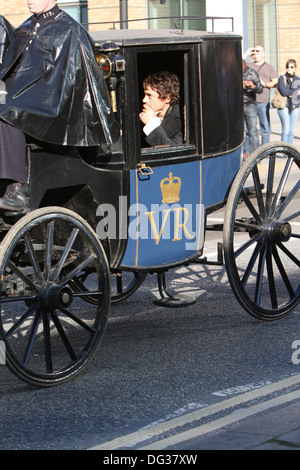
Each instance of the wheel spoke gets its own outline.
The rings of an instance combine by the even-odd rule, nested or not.
[[[286,287],[291,299],[295,297],[295,292],[289,280],[278,253],[276,246],[274,246],[273,255],[283,281]]]
[[[48,224],[47,228],[46,243],[45,249],[44,268],[44,275],[46,280],[49,281],[51,272],[52,254],[53,241],[54,233],[54,221],[52,221]]]
[[[44,282],[44,277],[42,272],[41,271],[39,264],[33,244],[31,239],[28,233],[24,236],[25,244],[27,248],[34,271],[36,280],[41,284],[45,283]]]
[[[12,261],[8,260],[7,265],[7,267],[13,271],[18,277],[24,281],[27,286],[37,293],[40,291],[40,287],[35,283],[22,271],[17,267],[15,265]]]
[[[65,332],[57,315],[55,312],[51,312],[51,317],[56,328],[65,347],[71,359],[71,360],[76,361],[77,357],[71,345]]]
[[[80,292],[74,292],[73,295],[75,298],[78,297],[86,298],[87,296],[91,297],[100,296],[104,294],[103,290],[91,291],[84,288],[84,290]],[[79,285],[78,286],[79,288]]]
[[[300,216],[300,211],[297,212],[292,214],[287,217],[284,218],[284,221],[287,222],[296,218],[299,216]]]
[[[299,268],[300,266],[300,260],[295,257],[287,248],[284,244],[280,243],[279,242],[278,246]]]
[[[233,231],[237,231],[236,228],[237,227],[241,228],[246,229],[245,231],[251,232],[253,231],[260,232],[262,231],[262,227],[260,226],[245,222],[242,220],[236,220],[235,223],[235,230]]]
[[[240,246],[234,253],[234,256],[235,260],[239,256],[247,249],[252,245],[255,243],[259,242],[262,238],[262,236],[259,232],[259,234],[256,234],[249,240],[245,243]]]
[[[255,294],[254,302],[258,305],[260,305],[262,289],[263,275],[265,263],[266,255],[266,248],[261,250],[259,256],[258,269],[256,281]]]
[[[255,248],[249,261],[246,269],[241,281],[243,286],[245,286],[252,271],[254,265],[261,250],[263,246],[263,244],[262,240],[260,240],[255,247]]]
[[[50,321],[49,314],[44,314],[43,318],[44,336],[45,355],[46,371],[47,373],[52,374],[53,372],[53,367],[51,349],[50,327]]]
[[[257,165],[253,168],[252,172],[253,180],[254,182],[258,205],[261,218],[264,219],[266,218],[266,207],[265,209],[262,191],[262,187],[258,170]]]
[[[272,200],[272,196],[274,183],[275,165],[276,158],[275,155],[271,155],[269,161],[268,178],[267,182],[266,199],[266,215],[270,215],[271,206]]]
[[[24,365],[28,365],[34,343],[39,325],[42,318],[42,311],[37,309],[34,319],[31,330],[29,336],[23,359],[23,363]]]
[[[79,230],[78,228],[73,228],[68,240],[66,244],[60,260],[56,266],[54,270],[52,278],[53,282],[57,282],[60,276],[61,271],[68,256],[75,240],[78,234]]]
[[[95,333],[96,330],[95,329],[90,327],[87,323],[80,319],[76,316],[67,310],[65,309],[60,309],[62,313],[63,313],[70,318],[75,322],[86,330],[90,333]]]
[[[263,223],[263,220],[257,212],[255,208],[244,190],[241,191],[241,196],[244,202],[251,213],[259,226],[260,225]]]
[[[31,314],[37,310],[37,306],[35,305],[34,305],[28,309],[20,318],[6,333],[6,338],[8,338],[13,334],[14,334],[17,329],[24,323]]]
[[[274,217],[275,217],[278,219],[291,201],[297,193],[300,187],[300,179],[298,182],[290,192],[289,194],[279,206],[274,213]]]
[[[273,201],[271,213],[271,215],[273,215],[277,209],[278,206],[280,202],[281,197],[289,175],[293,162],[293,160],[290,156],[287,161],[281,178],[275,195]]]
[[[269,290],[272,308],[277,310],[278,306],[277,295],[276,290],[272,260],[272,256],[269,248],[267,252],[266,262],[268,278]]]
[[[20,295],[15,295],[17,296],[9,296],[1,298],[1,303],[15,302],[26,301],[36,301],[37,297],[38,296],[32,295],[28,295],[24,296]]]
[[[71,280],[72,280],[73,277],[76,277],[76,274],[79,273],[96,259],[96,255],[95,254],[91,254],[89,257],[77,266],[71,271],[64,276],[64,277],[57,283],[61,285],[65,284]]]

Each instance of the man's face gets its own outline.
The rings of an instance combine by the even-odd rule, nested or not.
[[[157,91],[156,91],[149,86],[144,90],[145,97],[144,95],[144,97],[143,102],[145,106],[151,108],[153,112],[157,115],[161,114],[163,115],[167,109],[170,103],[170,99],[168,97],[163,99],[161,99]]]
[[[265,57],[264,50],[261,46],[257,46],[254,48],[254,52],[251,55],[252,58],[254,62],[260,62],[265,59],[263,58]]]
[[[54,6],[56,2],[55,0],[26,0],[29,11],[33,14],[39,14],[49,10],[54,7]]]

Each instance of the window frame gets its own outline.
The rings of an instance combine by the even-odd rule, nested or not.
[[[196,81],[199,76],[197,55],[198,57],[198,44],[190,43],[175,45],[177,46],[167,44],[150,46],[137,46],[134,55],[136,60],[135,75],[134,79],[138,85],[135,92],[134,102],[136,103],[135,110],[136,121],[135,130],[136,142],[139,143],[137,154],[137,162],[157,165],[166,163],[166,159],[174,161],[184,161],[195,160],[195,154],[199,159],[200,152],[198,150],[201,143],[201,139],[199,135],[199,130],[202,126],[196,124],[200,122],[200,104],[199,83]],[[139,114],[142,104],[141,84],[143,79],[138,65],[155,52],[156,60],[166,54],[170,54],[173,52],[176,57],[182,57],[182,70],[181,75],[183,78],[182,98],[186,116],[184,133],[187,137],[187,142],[179,146],[174,146],[142,147],[142,125],[139,119]],[[139,59],[143,55],[143,61]]]
[[[89,25],[88,24],[88,1],[86,0],[64,0],[60,2],[58,2],[59,9],[60,8],[65,11],[77,21],[81,23],[85,26]],[[66,10],[71,7],[73,7],[77,8],[78,14],[78,18],[76,18],[69,12]]]

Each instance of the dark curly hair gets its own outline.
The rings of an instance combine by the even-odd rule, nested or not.
[[[179,103],[180,99],[180,83],[177,75],[167,71],[162,71],[150,75],[145,78],[143,82],[143,86],[144,90],[149,86],[156,91],[161,99],[164,99],[171,95],[171,104]]]

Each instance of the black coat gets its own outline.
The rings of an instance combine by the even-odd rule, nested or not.
[[[287,73],[283,76],[282,74],[279,78],[278,85],[278,89],[282,96],[286,96],[288,97],[286,106],[291,109],[296,108],[300,106],[300,77],[295,75],[292,79]]]
[[[13,26],[6,20],[6,18],[1,15],[0,16],[0,64],[2,63],[3,57],[6,50],[8,46],[10,41],[10,37],[14,30]]]
[[[99,67],[95,59],[90,38],[84,28],[63,11],[59,11],[58,15],[48,21],[41,21],[34,15],[14,31],[0,70],[0,79],[9,81],[9,86],[6,104],[0,105],[0,118],[38,140],[55,144],[75,146],[94,146],[103,143],[110,143],[118,137],[112,135],[114,123],[107,86]],[[12,76],[11,71],[20,60]]]
[[[153,130],[146,138],[146,142],[152,146],[158,146],[167,145],[174,146],[179,145],[183,143],[182,128],[182,122],[179,105],[175,104],[176,105],[170,106],[170,107],[160,126]]]
[[[254,83],[255,87],[254,89],[246,88],[243,89],[244,106],[245,105],[255,103],[256,103],[256,94],[261,94],[263,91],[263,87],[261,84],[259,76],[255,70],[247,66],[246,67],[245,71],[243,74],[243,80],[246,81],[251,81]]]

